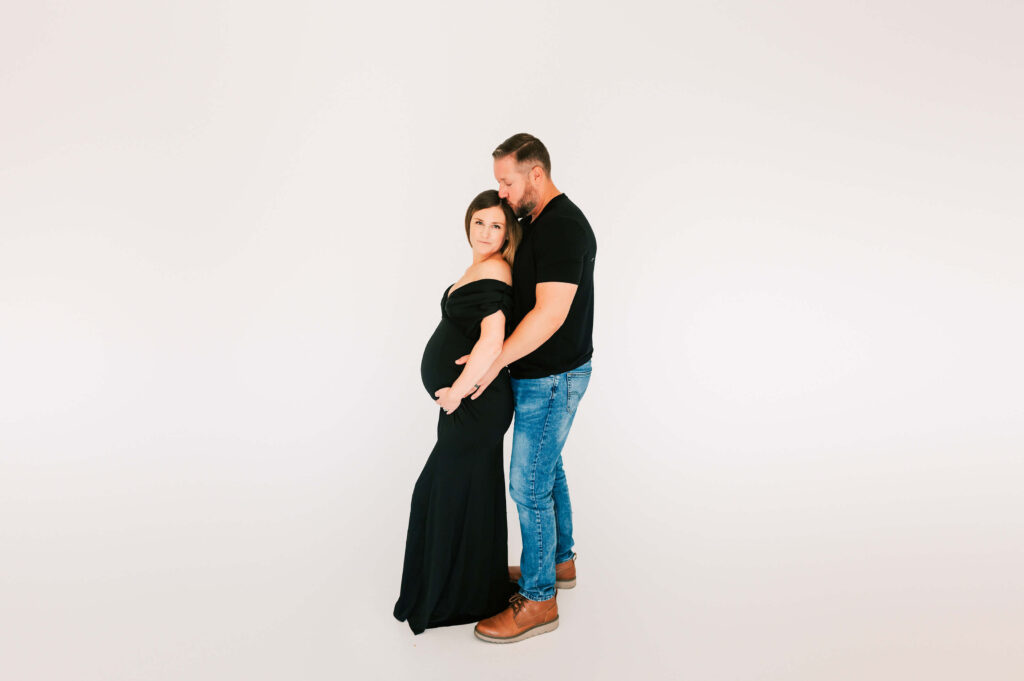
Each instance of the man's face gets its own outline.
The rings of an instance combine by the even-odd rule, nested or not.
[[[516,163],[512,154],[494,160],[494,176],[498,183],[499,196],[505,199],[518,217],[523,217],[530,214],[537,205],[537,191],[530,181],[527,168],[521,167]]]

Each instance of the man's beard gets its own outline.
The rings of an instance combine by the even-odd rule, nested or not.
[[[517,218],[523,218],[529,215],[536,208],[537,202],[537,197],[531,186],[524,190],[523,196],[519,204],[513,209]]]

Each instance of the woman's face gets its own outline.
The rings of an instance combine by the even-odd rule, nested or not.
[[[505,243],[506,236],[505,213],[499,205],[474,212],[470,220],[470,240],[473,250],[476,255],[485,257],[501,251]]]

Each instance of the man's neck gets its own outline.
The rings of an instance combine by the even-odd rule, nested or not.
[[[552,184],[548,184],[542,193],[540,202],[538,201],[537,205],[530,214],[530,219],[531,223],[535,221],[550,201],[562,193]]]

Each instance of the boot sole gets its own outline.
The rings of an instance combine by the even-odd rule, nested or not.
[[[552,621],[536,625],[533,627],[524,631],[517,635],[510,637],[502,638],[486,636],[474,629],[474,636],[485,642],[502,644],[507,643],[512,643],[527,639],[538,635],[552,631],[558,628],[558,615]]]

